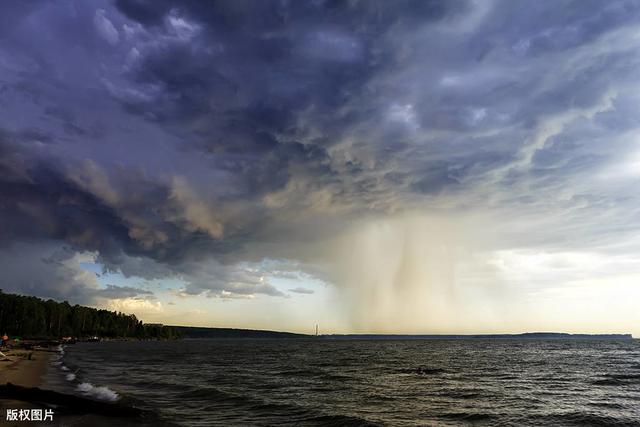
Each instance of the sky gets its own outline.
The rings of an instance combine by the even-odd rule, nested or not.
[[[640,334],[640,84],[640,3],[636,1],[428,1],[231,0],[227,1],[9,1],[0,3],[0,286],[1,290],[133,313],[148,323],[254,328],[313,333],[317,323],[321,333],[501,333],[539,331]]]

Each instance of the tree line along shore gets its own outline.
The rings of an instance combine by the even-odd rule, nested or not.
[[[169,326],[153,324],[146,324],[137,319],[136,315],[70,304],[66,301],[58,302],[51,299],[45,300],[35,297],[5,293],[0,290],[0,334],[6,334],[10,338],[48,340],[58,340],[64,337],[69,340],[122,339],[171,339],[180,338],[180,332],[176,329]]]

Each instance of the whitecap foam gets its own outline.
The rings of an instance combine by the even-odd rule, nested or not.
[[[118,400],[118,394],[105,386],[97,387],[89,383],[82,383],[77,386],[77,390],[88,396],[90,396],[99,400],[111,401],[112,402]]]
[[[76,376],[76,374],[74,373],[70,373],[66,375],[66,379],[67,381],[71,381],[75,380]]]
[[[66,371],[70,370],[69,369],[69,368],[63,365],[61,366],[61,370]]]

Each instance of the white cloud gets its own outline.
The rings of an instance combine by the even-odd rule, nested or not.
[[[139,316],[145,316],[145,315],[162,313],[164,309],[162,302],[145,298],[129,297],[131,298],[122,298],[109,300],[106,306],[109,310],[118,311],[126,313],[133,313]]]
[[[94,16],[94,25],[96,29],[102,38],[110,44],[114,46],[118,44],[119,38],[119,32],[112,23],[107,17],[105,9],[97,9]]]
[[[201,27],[195,23],[189,21],[183,17],[178,15],[177,11],[173,10],[167,17],[167,23],[171,30],[181,41],[187,42],[192,39],[201,31]]]

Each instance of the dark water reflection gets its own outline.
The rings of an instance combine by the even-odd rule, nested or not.
[[[116,390],[123,400],[157,411],[166,419],[185,425],[444,425],[640,425],[640,345],[639,341],[503,340],[335,341],[319,340],[202,340],[167,342],[136,342],[86,343],[68,347],[63,363],[78,375],[68,388],[86,382]]]

